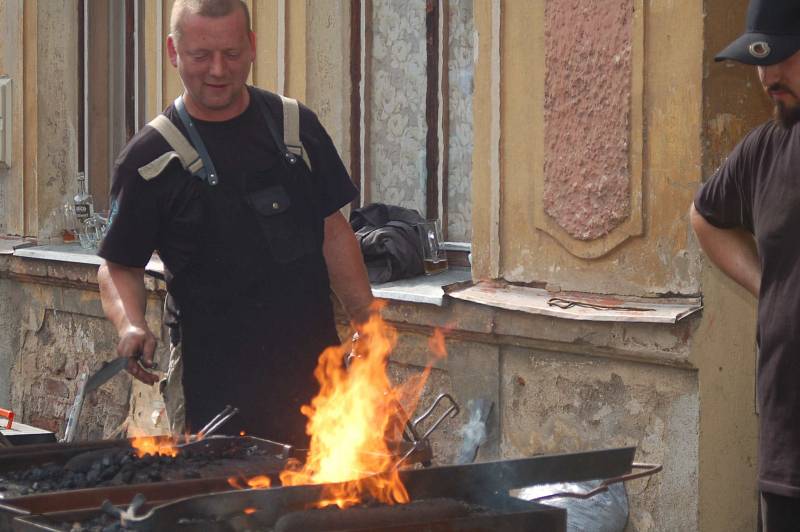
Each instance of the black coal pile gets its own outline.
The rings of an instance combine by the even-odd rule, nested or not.
[[[223,446],[217,445],[210,448],[197,445],[189,445],[179,449],[176,457],[147,454],[139,458],[134,449],[125,447],[95,450],[76,455],[63,464],[44,464],[22,470],[0,473],[0,494],[5,498],[58,491],[170,481],[231,476],[243,476],[276,473],[281,470],[285,462],[256,445],[249,444],[244,440],[232,439]]]

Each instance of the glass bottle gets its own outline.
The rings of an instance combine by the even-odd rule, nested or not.
[[[83,228],[87,219],[91,218],[94,214],[93,196],[89,194],[85,174],[84,172],[79,172],[77,177],[78,181],[78,192],[74,197],[74,203],[73,201],[75,216],[78,224],[79,230]]]

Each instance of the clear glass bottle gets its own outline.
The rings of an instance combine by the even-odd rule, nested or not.
[[[92,194],[89,194],[85,174],[84,172],[79,172],[77,177],[78,181],[78,192],[74,197],[74,213],[80,230],[84,226],[86,220],[90,218],[94,215],[94,206]]]

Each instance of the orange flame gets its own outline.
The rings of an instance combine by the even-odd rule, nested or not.
[[[307,461],[301,466],[295,462],[279,475],[283,486],[326,483],[319,506],[335,504],[342,508],[359,503],[365,494],[386,504],[409,503],[409,496],[397,473],[395,460],[387,444],[387,439],[398,439],[408,418],[407,412],[413,412],[430,370],[430,364],[420,375],[397,387],[392,386],[386,373],[388,358],[397,341],[397,332],[380,318],[377,307],[363,329],[357,348],[357,357],[353,358],[348,369],[344,366],[345,349],[341,347],[328,348],[320,356],[315,375],[320,384],[320,393],[308,404],[300,409],[309,419],[306,430],[311,438]],[[438,330],[430,344],[437,357],[444,356],[444,335]]]
[[[257,512],[256,508],[248,507],[243,510],[243,512],[247,515],[251,515]]]
[[[263,476],[258,476],[251,478],[247,481],[247,485],[251,488],[260,489],[268,488],[271,486],[271,482],[270,478],[262,475]]]
[[[135,451],[137,456],[141,458],[146,455],[154,455],[174,457],[178,455],[178,451],[175,440],[169,436],[141,436],[132,438],[131,445]]]

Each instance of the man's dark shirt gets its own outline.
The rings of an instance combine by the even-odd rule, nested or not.
[[[147,182],[138,174],[138,169],[171,149],[161,135],[151,127],[143,127],[124,149],[116,162],[111,194],[117,207],[113,222],[100,248],[99,255],[109,261],[132,267],[144,267],[156,249],[172,274],[176,275],[190,260],[196,249],[197,230],[202,214],[197,200],[201,183],[180,168],[176,161],[161,175]],[[252,97],[261,97],[251,88],[251,103],[243,114],[224,122],[194,120],[219,174],[232,181],[225,184],[243,190],[248,187],[245,176],[278,164],[278,154]],[[300,120],[301,141],[308,152],[313,168],[314,191],[322,216],[330,215],[351,201],[357,193],[332,141],[312,111],[301,105]],[[279,100],[268,98],[267,103],[280,131],[283,119]],[[185,131],[172,104],[163,112],[180,130]]]
[[[720,168],[698,192],[694,202],[696,210],[711,224],[720,228],[742,228],[754,234],[757,245],[762,274],[758,310],[759,363],[758,368],[758,398],[760,409],[759,479],[762,491],[800,498],[800,372],[800,126],[786,130],[774,122],[769,122],[750,132],[734,150]]]
[[[250,87],[251,103],[241,115],[224,122],[194,121],[219,174],[219,184],[211,187],[182,169],[176,160],[159,176],[145,181],[137,170],[171,149],[158,132],[148,126],[140,130],[118,158],[112,190],[116,213],[98,254],[106,260],[131,267],[143,267],[156,249],[168,270],[167,287],[180,308],[187,418],[195,430],[228,404],[240,407],[240,414],[225,427],[299,445],[305,422],[299,412],[314,390],[313,370],[320,350],[337,342],[330,297],[327,272],[321,253],[323,220],[355,197],[356,191],[329,137],[312,112],[301,105],[300,116],[301,139],[314,169],[308,176],[301,161],[288,166],[269,132],[256,98],[264,98],[279,135],[282,131],[282,107],[278,97]],[[250,205],[254,195],[279,188],[287,193],[302,185],[306,193],[296,193],[287,212],[268,217],[268,224]],[[292,220],[316,220],[306,225],[316,237],[297,240],[309,244],[297,260],[276,256],[275,240],[291,245],[294,236],[308,237]],[[183,127],[172,105],[163,113],[183,131]]]

